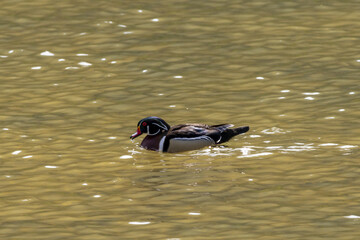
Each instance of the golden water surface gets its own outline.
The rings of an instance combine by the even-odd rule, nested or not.
[[[0,8],[0,239],[81,239],[85,240],[134,239],[202,240],[209,239],[342,239],[354,240],[360,237],[360,13],[360,2],[356,0],[335,1],[235,0],[100,1],[2,0]],[[221,146],[177,154],[165,154],[139,149],[140,137],[131,142],[129,137],[136,129],[137,121],[146,116],[163,117],[170,125],[191,122],[214,124],[231,123],[237,126],[250,125],[250,131]]]

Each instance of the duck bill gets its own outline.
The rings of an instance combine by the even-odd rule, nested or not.
[[[140,131],[140,127],[138,127],[137,130],[137,132],[136,132],[130,136],[130,139],[133,139],[141,135],[143,133]]]

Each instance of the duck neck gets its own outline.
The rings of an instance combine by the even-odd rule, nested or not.
[[[157,151],[159,151],[160,146],[159,145],[161,140],[167,133],[168,132],[163,132],[156,135],[147,135],[143,140],[141,144],[142,147],[146,149]]]

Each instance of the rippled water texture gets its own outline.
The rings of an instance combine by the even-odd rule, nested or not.
[[[203,1],[95,1],[5,0],[0,2],[1,39],[0,46],[0,239],[171,239],[175,240],[228,239],[343,239],[354,240],[360,236],[360,169],[359,154],[360,92],[359,88],[360,68],[360,6],[358,1],[265,1],[225,0]],[[171,125],[188,122],[219,124],[250,125],[250,131],[221,146],[177,154],[163,154],[139,149],[140,137],[132,143],[129,138],[141,118],[152,115],[162,117]]]

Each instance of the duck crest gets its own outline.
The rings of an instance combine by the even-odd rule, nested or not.
[[[209,146],[223,143],[228,141],[235,136],[246,132],[250,129],[248,126],[233,128],[232,124],[220,124],[216,125],[196,124],[182,124],[171,127],[163,119],[156,117],[148,117],[139,121],[137,127],[137,132],[133,134],[130,138],[133,139],[146,132],[147,136],[142,140],[141,147],[150,150],[165,152],[178,152],[194,150]]]

